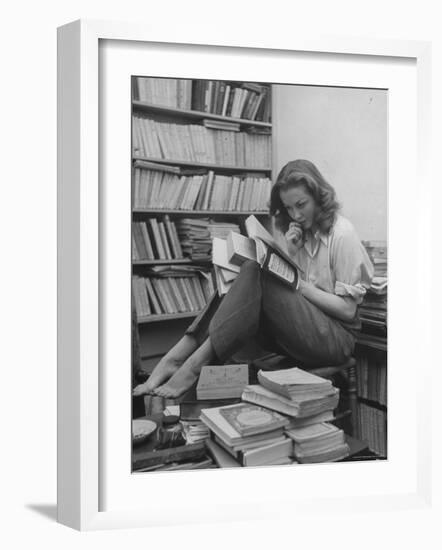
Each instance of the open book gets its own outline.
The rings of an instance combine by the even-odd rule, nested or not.
[[[298,288],[299,282],[299,269],[297,265],[279,245],[268,231],[262,225],[255,216],[251,215],[245,221],[248,237],[232,232],[228,234],[227,240],[217,239],[213,240],[212,256],[218,290],[220,294],[226,294],[240,270],[241,264],[247,260],[256,261],[262,268],[276,277],[283,283],[293,288]]]

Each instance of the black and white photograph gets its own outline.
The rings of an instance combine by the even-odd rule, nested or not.
[[[142,473],[205,469],[273,466],[298,467],[306,464],[388,460],[387,413],[388,205],[388,89],[222,80],[162,78],[135,74],[131,79],[132,166],[131,258],[132,296],[132,473]]]

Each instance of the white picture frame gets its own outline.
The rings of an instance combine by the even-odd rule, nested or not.
[[[159,497],[154,506],[147,501],[143,507],[135,507],[124,490],[118,506],[103,509],[101,486],[107,478],[102,463],[107,447],[103,442],[102,417],[108,395],[101,385],[104,356],[100,345],[106,289],[102,287],[102,264],[101,233],[107,226],[100,225],[100,215],[103,211],[99,164],[100,144],[99,116],[102,108],[99,97],[100,49],[104,41],[122,44],[129,48],[146,44],[167,44],[179,57],[181,48],[199,47],[200,51],[227,48],[231,56],[257,51],[280,56],[283,64],[285,56],[293,52],[322,56],[352,56],[362,64],[362,58],[409,59],[416,64],[418,126],[416,136],[418,169],[423,185],[418,189],[419,197],[431,204],[431,188],[429,176],[430,120],[430,43],[424,42],[377,40],[349,37],[309,38],[280,36],[269,44],[264,37],[249,38],[240,36],[224,38],[220,35],[190,40],[183,28],[182,34],[175,30],[169,36],[160,29],[147,31],[143,25],[96,21],[78,21],[60,28],[58,39],[58,307],[58,522],[82,530],[199,522],[263,518],[262,504],[266,499],[249,499],[243,494],[236,495],[236,503],[226,509],[208,507],[195,496],[191,515],[161,498],[159,485],[151,476],[152,494]],[[398,509],[427,506],[431,499],[430,432],[427,422],[431,404],[424,390],[429,385],[432,354],[430,338],[431,303],[430,299],[431,261],[428,246],[422,245],[418,252],[421,287],[412,305],[422,317],[419,329],[421,340],[414,353],[425,350],[419,378],[415,381],[417,404],[411,427],[415,430],[415,444],[412,450],[420,449],[407,469],[413,468],[412,490],[404,483],[403,489],[354,495],[350,489],[336,500],[343,514],[357,506],[361,510]],[[266,483],[270,498],[302,512],[326,510],[335,502],[333,492],[312,491],[312,498],[273,493]],[[419,211],[419,235],[426,236],[430,223],[429,213],[423,205]],[[195,473],[174,474],[174,482],[188,488],[188,477],[195,483]],[[237,472],[223,472],[222,482],[236,483]],[[390,236],[397,232],[400,216],[390,218]],[[244,472],[239,473],[254,487],[256,471]],[[326,473],[332,465],[324,465],[315,470],[315,474]],[[215,472],[196,472],[202,481]],[[409,352],[410,361],[416,356]]]

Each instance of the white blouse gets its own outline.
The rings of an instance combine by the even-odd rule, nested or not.
[[[327,292],[344,297],[349,297],[355,300],[357,304],[361,303],[366,292],[370,286],[374,271],[373,265],[352,224],[342,215],[338,215],[328,235],[319,231],[314,236],[310,236],[296,253],[293,258],[301,270],[302,279]],[[355,322],[349,324],[355,327]],[[343,323],[348,327],[348,323]]]

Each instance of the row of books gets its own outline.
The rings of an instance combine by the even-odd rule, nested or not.
[[[235,223],[219,222],[206,218],[182,218],[175,222],[171,221],[167,214],[162,218],[149,218],[147,222],[132,222],[132,246],[133,260],[171,260],[188,258],[195,261],[209,261],[211,257],[213,239],[220,238],[224,239],[231,232],[239,233],[241,228]]]
[[[220,81],[144,77],[134,77],[134,99],[155,105],[215,114],[229,117],[270,122],[270,87],[255,83],[240,83]]]
[[[216,164],[237,167],[245,167],[267,169],[271,166],[271,138],[270,134],[238,132],[227,130],[219,130],[193,124],[181,124],[158,122],[141,115],[134,115],[133,120],[133,157],[145,157],[161,159],[170,159],[195,163]]]
[[[333,411],[339,401],[339,391],[329,381],[297,368],[269,372],[259,371],[258,376],[258,384],[246,385],[248,380],[247,365],[232,365],[217,367],[203,367],[196,391],[206,399],[239,396],[237,390],[243,388],[241,395],[242,402],[233,405],[202,409],[200,418],[212,432],[212,437],[217,444],[239,462],[242,466],[277,464],[287,464],[293,462],[323,462],[339,460],[348,455],[349,449],[344,437],[343,431],[328,423],[333,417]]]
[[[167,270],[154,272],[148,277],[133,276],[133,292],[136,312],[138,319],[154,314],[156,315],[192,312],[197,312],[204,308],[214,291],[212,280],[210,274],[202,272],[198,274],[193,266],[186,266],[190,269],[179,269],[174,266],[168,266]]]
[[[367,441],[371,450],[380,456],[387,457],[387,411],[375,408],[363,403],[360,403],[359,413],[360,427],[360,437]]]
[[[239,233],[240,229],[238,225],[233,223],[217,222],[208,218],[182,218],[176,222],[176,226],[184,255],[196,261],[205,261],[210,260],[211,256],[213,239],[219,238],[225,239],[230,232]]]
[[[239,176],[227,176],[216,174],[212,171],[199,175],[180,176],[159,170],[150,170],[135,168],[133,202],[134,208],[218,211],[234,212],[239,211],[257,211],[262,212],[268,210],[271,185],[271,180],[265,177]]]
[[[270,106],[271,101],[270,94],[270,87],[254,83],[236,83],[220,81],[202,80],[197,80],[193,82],[192,93],[192,109],[229,117],[270,122],[271,116]]]
[[[192,80],[186,79],[163,78],[141,77],[134,77],[134,99],[154,105],[176,108],[190,111],[192,102]]]
[[[376,402],[387,407],[387,361],[384,353],[379,351],[371,350],[359,350],[357,354],[357,393],[358,397]]]
[[[166,215],[162,221],[155,218],[151,218],[146,222],[132,222],[132,254],[133,260],[175,259],[180,259],[184,258],[183,252],[177,230],[174,222]]]

